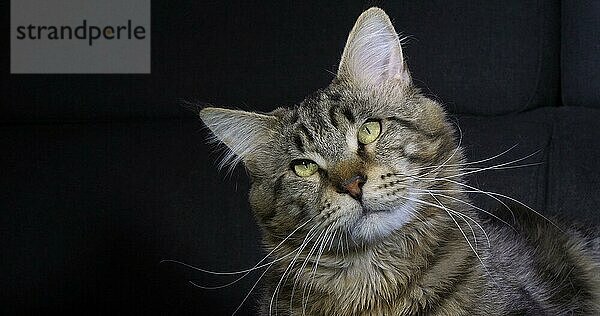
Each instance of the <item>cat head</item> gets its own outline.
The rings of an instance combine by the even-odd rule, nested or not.
[[[370,8],[359,17],[348,38],[335,79],[329,86],[314,93],[293,108],[279,108],[269,113],[257,113],[217,108],[204,108],[199,116],[218,141],[226,145],[229,150],[223,164],[243,162],[252,180],[250,202],[265,236],[287,236],[299,229],[300,236],[321,231],[339,231],[358,242],[369,243],[380,240],[419,217],[425,190],[432,185],[424,179],[424,175],[436,176],[447,171],[441,165],[456,165],[462,158],[454,139],[454,131],[440,105],[422,95],[413,84],[404,59],[400,41],[387,15],[380,8]]]

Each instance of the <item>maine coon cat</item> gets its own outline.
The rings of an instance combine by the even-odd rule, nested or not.
[[[350,34],[335,78],[329,86],[314,93],[293,108],[280,108],[265,114],[207,107],[200,112],[201,118],[217,139],[229,148],[225,163],[243,162],[251,179],[250,202],[263,235],[264,246],[269,254],[266,264],[264,295],[260,303],[260,315],[600,315],[600,243],[598,238],[577,229],[557,224],[527,208],[511,206],[512,215],[493,214],[470,203],[466,193],[472,188],[462,179],[464,159],[454,128],[440,104],[424,96],[413,84],[404,60],[399,39],[388,17],[381,9],[371,8],[360,16]]]

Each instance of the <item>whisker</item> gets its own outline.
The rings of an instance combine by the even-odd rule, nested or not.
[[[416,168],[410,169],[413,171],[419,171],[433,169],[433,170],[427,172],[422,176],[430,174],[438,170],[442,167],[445,167],[445,170],[453,171],[457,172],[464,169],[469,168],[468,166],[477,164],[493,160],[498,158],[506,154],[512,150],[517,147],[517,144],[512,145],[511,147],[507,149],[502,152],[491,157],[475,161],[468,162],[464,162],[453,164],[449,164],[447,163],[456,153],[460,148],[461,140],[459,140],[459,144],[454,150],[452,155],[448,158],[440,165],[427,166]],[[483,167],[471,167],[475,169],[479,170]],[[496,170],[508,169],[510,168],[499,168]],[[490,169],[495,171],[495,168]]]
[[[509,148],[500,153],[488,158],[483,159],[479,160],[462,163],[454,164],[450,164],[444,165],[447,167],[460,167],[478,164],[481,163],[493,160],[502,156],[506,154],[512,150],[517,147],[518,144],[514,144]],[[438,166],[425,166],[427,167],[423,167],[414,169],[415,170],[419,170],[426,169],[435,168]]]
[[[347,231],[344,235],[345,245],[346,243],[346,249],[348,253],[348,255],[350,254],[349,243],[348,239],[349,235],[348,237],[348,233]],[[344,257],[343,246],[342,248],[342,254]]]
[[[318,247],[318,246],[322,239],[323,238],[325,237],[327,230],[323,230],[319,235],[303,261],[302,265],[300,267],[296,273],[294,277],[294,280],[290,297],[290,309],[292,309],[293,303],[293,299],[297,285],[300,280],[301,275],[309,260],[313,253]]]
[[[173,263],[181,265],[194,270],[210,274],[217,275],[235,275],[248,273],[257,270],[264,268],[272,263],[277,262],[283,260],[286,256],[279,258],[261,265],[258,265],[248,269],[238,271],[224,272],[218,272],[207,270],[193,266],[184,262],[169,259],[161,260],[161,263]],[[216,287],[219,288],[221,287]],[[206,288],[209,289],[211,288]]]
[[[497,284],[491,273],[489,271],[487,267],[479,255],[475,250],[464,231],[460,226],[458,223],[451,214],[452,213],[448,212],[446,207],[441,204],[441,206],[428,202],[418,199],[414,199],[406,197],[402,197],[404,198],[415,202],[420,203],[441,209],[447,212],[447,213],[456,225],[465,239],[474,254],[482,265],[482,266],[488,275],[489,275],[493,282]],[[437,200],[433,195],[432,196],[433,198]]]
[[[521,168],[543,165],[543,162],[530,163],[518,165],[511,166],[511,164],[524,160],[539,153],[541,151],[537,151],[524,157],[519,158],[511,161],[498,164],[486,167],[459,167],[461,166],[456,164],[457,168],[448,168],[444,170],[455,172],[465,171],[464,172],[451,175],[445,178],[460,177],[469,174],[482,172],[490,170],[501,170]],[[430,166],[426,167],[418,168],[411,169],[411,171],[417,171],[440,166]],[[393,173],[393,175],[400,176],[411,176],[404,173]],[[413,177],[421,178],[427,175],[428,173],[418,176]],[[446,167],[453,167],[450,165],[446,165]]]
[[[563,230],[557,225],[552,221],[542,214],[530,207],[524,203],[514,198],[495,192],[482,190],[476,187],[472,186],[459,182],[449,179],[442,178],[438,179],[433,177],[432,180],[439,180],[446,181],[462,186],[463,186],[468,188],[472,190],[463,190],[461,192],[470,193],[479,193],[489,195],[498,196],[507,199],[516,203],[526,208],[542,218],[550,223],[562,232]],[[516,219],[513,212],[513,218],[516,222]],[[462,190],[451,190],[449,191],[460,191]],[[448,192],[449,190],[442,190]],[[505,206],[507,205],[503,203]]]
[[[333,244],[333,240],[334,241],[337,234],[338,230],[335,230],[332,238],[328,248],[328,251],[331,251],[331,248]]]
[[[295,264],[295,262],[304,249],[312,239],[318,235],[311,233],[319,227],[315,226],[310,229],[300,246],[297,249],[296,254],[292,261],[288,264],[277,285],[274,290],[273,295],[270,301],[269,308],[269,315],[273,314],[272,313],[272,309],[274,300],[278,297],[279,290],[283,281],[287,274],[289,269]],[[275,308],[277,308],[277,302]],[[276,309],[276,314],[278,313]]]
[[[294,281],[294,287],[296,286],[299,281],[298,277],[301,271],[303,271],[310,259],[314,252],[319,248],[320,244],[327,234],[327,229],[321,232],[311,247],[308,253],[304,259]]]
[[[494,214],[473,204],[458,198],[448,195],[437,193],[432,193],[435,191],[424,189],[411,189],[413,190],[426,191],[435,195],[454,200],[455,201],[462,203],[472,208],[487,214],[491,216],[515,230],[515,228],[510,224]]]
[[[512,166],[505,166],[501,167],[493,166],[484,169],[488,170],[503,170],[521,168],[536,166],[542,165],[545,163],[541,162],[537,162],[535,163],[531,163],[518,165]],[[479,170],[486,171],[481,167],[468,167],[464,168],[461,169],[465,170]]]
[[[236,314],[240,309],[249,297],[258,284],[264,276],[269,269],[274,263],[274,262],[266,268],[255,283],[253,285],[246,295],[242,301],[235,310],[232,314],[232,316]]]
[[[316,271],[318,267],[318,264],[325,249],[327,243],[331,238],[333,234],[329,234],[329,230],[333,228],[333,226],[329,226],[331,227],[326,231],[326,234],[327,238],[324,238],[319,248],[319,252],[315,262],[313,265],[312,276],[312,280],[309,287],[308,292],[306,295],[306,301],[304,301],[306,286],[306,284],[304,285],[303,290],[302,301],[303,311],[303,315],[305,315],[306,304],[308,304],[308,299],[310,296],[311,291],[315,280]]]
[[[427,181],[435,181],[440,180],[450,182],[456,184],[460,186],[464,186],[472,189],[473,190],[477,190],[477,192],[465,191],[466,190],[443,189],[429,189],[430,191],[435,192],[453,192],[474,193],[479,193],[484,194],[489,197],[493,199],[499,203],[506,208],[510,212],[514,222],[516,222],[516,218],[512,210],[506,203],[495,196],[490,192],[484,191],[478,188],[459,182],[450,179],[440,178],[423,178],[408,176],[414,178],[418,180]]]
[[[429,195],[434,198],[439,205],[443,207],[446,211],[446,212],[450,212],[457,215],[460,218],[468,225],[472,233],[473,239],[474,239],[475,249],[474,251],[476,252],[478,248],[478,244],[477,239],[475,232],[473,228],[465,218],[464,219],[465,216],[470,219],[474,222],[476,223],[474,220],[467,216],[459,212],[449,208],[442,203],[437,197],[430,192],[429,191]],[[485,236],[487,237],[487,233],[486,235],[485,232],[482,227],[480,227],[484,232]],[[489,238],[487,238],[488,244],[489,244]]]
[[[186,263],[177,260],[167,259],[161,260],[160,263],[175,263],[189,268],[198,271],[205,273],[216,275],[228,275],[247,274],[258,269],[265,267],[272,263],[283,260],[286,256],[280,258],[262,265],[259,264],[264,261],[275,252],[277,248],[281,246],[286,240],[312,220],[311,218],[292,231],[289,235],[264,257],[259,261],[258,261],[256,265],[251,268],[246,269],[237,271],[223,272],[213,271],[196,267]],[[225,286],[214,287],[217,288],[221,288]],[[206,287],[207,289],[211,289],[210,287]]]
[[[455,219],[445,206],[443,206],[443,204],[438,205],[418,199],[414,199],[406,197],[404,197],[404,198],[415,202],[434,207],[446,211],[447,213],[456,225],[457,227],[460,231],[468,244],[474,253],[480,261],[484,267],[486,267],[485,266],[477,253],[466,235],[463,230]],[[431,196],[439,202],[433,195]]]
[[[291,262],[286,268],[277,286],[276,290],[274,294],[277,293],[275,305],[277,311],[279,293],[278,292],[282,284],[288,281],[294,265],[302,252],[310,243],[316,236],[315,244],[320,237],[324,233],[322,232],[319,234],[315,233],[309,236],[308,233],[299,249],[299,250],[294,258]],[[320,226],[314,226],[310,231],[317,231]],[[296,285],[294,280],[294,287]],[[309,256],[309,254],[306,255]]]
[[[504,167],[511,164],[527,159],[539,153],[541,151],[539,150],[533,153],[523,157],[507,162],[496,165],[495,166],[485,167],[482,168],[477,170],[473,170],[448,176],[444,178],[450,178],[461,177],[465,175],[481,172],[488,170],[496,170],[500,167]]]

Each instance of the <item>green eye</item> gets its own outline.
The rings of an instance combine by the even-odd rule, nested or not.
[[[371,143],[377,139],[381,132],[381,125],[379,121],[368,121],[359,128],[357,138],[360,143],[365,145]]]
[[[301,177],[307,177],[313,175],[319,168],[319,167],[315,162],[308,160],[301,160],[293,162],[293,169],[296,174]]]

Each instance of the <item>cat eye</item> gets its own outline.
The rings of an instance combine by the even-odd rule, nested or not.
[[[292,166],[294,171],[298,176],[303,177],[307,177],[313,175],[319,168],[319,166],[314,162],[310,160],[297,160],[299,161],[294,161]]]
[[[381,124],[379,121],[371,120],[365,123],[359,128],[357,136],[359,142],[365,145],[371,143],[377,139],[381,132]]]

